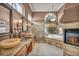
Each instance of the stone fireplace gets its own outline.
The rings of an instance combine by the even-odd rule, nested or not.
[[[79,46],[79,29],[65,29],[64,36],[64,43],[70,44],[73,45]]]

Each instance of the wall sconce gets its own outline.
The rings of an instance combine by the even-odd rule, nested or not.
[[[26,24],[26,26],[30,26],[30,24]]]
[[[26,25],[27,27],[27,24]]]
[[[27,25],[30,26],[30,24]]]
[[[19,20],[19,23],[22,23],[22,20]]]

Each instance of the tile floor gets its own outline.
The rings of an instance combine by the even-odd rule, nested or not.
[[[47,43],[36,43],[31,53],[30,52],[28,56],[63,56],[63,49],[59,48],[55,46],[50,45]]]

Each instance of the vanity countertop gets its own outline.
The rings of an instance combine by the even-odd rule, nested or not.
[[[0,56],[13,56],[25,45],[29,44],[29,41],[30,43],[32,39],[26,39],[28,40],[23,40],[19,43],[20,44],[13,48],[4,49],[0,49]]]
[[[63,40],[64,36],[62,35],[53,34],[49,34],[45,37],[48,38],[54,39]]]

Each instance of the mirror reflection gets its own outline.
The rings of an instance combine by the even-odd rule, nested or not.
[[[49,34],[57,34],[57,28],[56,19],[56,15],[53,13],[48,13],[45,17],[45,22],[46,26],[45,24],[46,30],[46,32]]]

